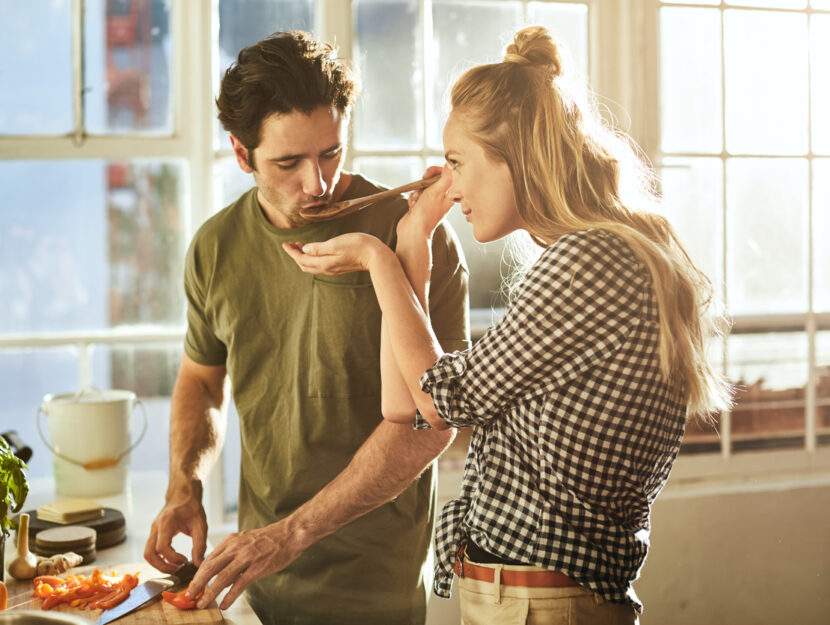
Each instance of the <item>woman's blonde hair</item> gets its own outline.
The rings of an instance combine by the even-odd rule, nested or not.
[[[715,315],[706,314],[712,301],[712,285],[706,276],[695,267],[667,220],[651,210],[657,203],[653,174],[630,139],[622,133],[607,129],[584,92],[564,76],[561,53],[545,27],[531,26],[517,32],[501,63],[478,65],[465,72],[452,86],[451,110],[494,160],[506,162],[511,172],[517,209],[535,243],[544,246],[568,233],[593,228],[611,231],[624,240],[650,271],[660,314],[659,356],[663,375],[678,380],[685,394],[688,414],[704,417],[731,405],[731,387],[705,358],[705,339],[718,331]]]

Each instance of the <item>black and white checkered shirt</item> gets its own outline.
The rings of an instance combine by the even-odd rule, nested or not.
[[[446,504],[436,525],[435,593],[450,597],[453,559],[464,537],[500,557],[563,572],[610,601],[629,603],[641,612],[642,607],[631,585],[647,556],[650,506],[669,477],[684,432],[685,405],[680,388],[660,375],[658,311],[648,270],[619,237],[605,231],[589,230],[565,235],[547,248],[526,275],[504,317],[468,351],[446,354],[421,377],[422,390],[431,394],[439,416],[453,427],[475,426],[467,458],[460,497]],[[419,413],[415,428],[430,427]]]

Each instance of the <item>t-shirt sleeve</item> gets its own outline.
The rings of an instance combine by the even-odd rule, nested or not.
[[[209,280],[207,276],[212,274],[212,263],[207,262],[207,255],[200,249],[199,240],[195,238],[188,250],[185,261],[184,286],[187,303],[187,329],[185,337],[184,351],[188,357],[199,364],[212,366],[224,364],[227,357],[227,350],[225,345],[216,335],[209,321],[208,304]]]
[[[650,284],[641,265],[615,236],[600,233],[582,232],[565,236],[546,249],[525,277],[505,315],[469,351],[444,354],[420,379],[421,389],[431,395],[438,414],[449,426],[460,427],[479,425],[503,414],[512,402],[523,402],[567,384],[618,350],[639,321],[645,290]],[[424,425],[416,420],[416,428]]]
[[[437,227],[433,237],[433,265],[430,282],[429,297],[430,320],[436,336],[445,352],[469,349],[471,344],[470,339],[468,282],[468,269],[459,243],[456,236],[445,220]]]

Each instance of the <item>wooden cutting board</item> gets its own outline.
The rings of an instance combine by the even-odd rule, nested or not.
[[[208,625],[226,623],[215,602],[204,610],[180,610],[159,599],[128,615],[114,621],[114,625]],[[32,596],[33,580],[20,581],[7,576],[6,581],[9,595],[8,602],[8,610],[36,610],[41,608],[42,600]],[[98,568],[108,573],[111,569],[120,575],[139,572],[139,584],[151,579],[164,576],[146,563],[140,563]],[[101,614],[102,610],[87,610],[61,605],[54,607],[52,611],[71,613],[94,623]],[[68,573],[88,575],[97,567],[90,565],[71,569]],[[65,578],[66,573],[59,576]]]

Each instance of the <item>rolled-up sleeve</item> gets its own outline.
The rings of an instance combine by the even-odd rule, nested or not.
[[[648,282],[643,266],[628,253],[621,253],[618,240],[605,233],[594,231],[567,235],[545,250],[540,258],[528,272],[505,315],[470,350],[443,355],[420,379],[421,389],[431,395],[438,415],[451,427],[466,427],[482,424],[506,412],[511,402],[524,401],[568,383],[619,349],[631,329],[638,323]],[[416,427],[426,422],[418,415]]]
[[[436,409],[439,415],[448,424],[462,428],[462,424],[452,424],[450,420],[453,410],[463,412],[466,407],[463,396],[456,392],[457,379],[463,374],[466,368],[465,353],[456,351],[442,356],[431,368],[426,370],[419,381],[423,391],[431,395]],[[419,412],[416,413],[415,429],[427,429],[431,427]]]

